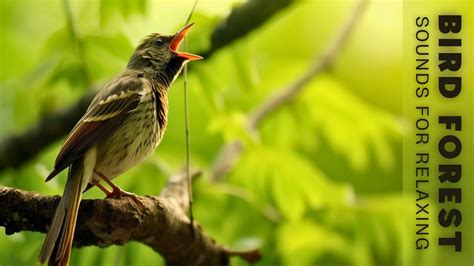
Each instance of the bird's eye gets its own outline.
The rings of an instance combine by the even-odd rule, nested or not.
[[[161,46],[164,42],[161,38],[157,38],[156,40],[155,38],[154,44],[158,46]]]

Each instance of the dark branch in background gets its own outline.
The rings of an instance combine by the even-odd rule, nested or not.
[[[10,167],[18,167],[31,159],[47,146],[56,141],[72,129],[75,124],[81,117],[84,112],[87,108],[96,93],[95,88],[84,96],[80,98],[78,102],[67,108],[50,114],[42,118],[37,124],[20,134],[7,137],[0,142],[0,171]]]
[[[353,11],[341,29],[329,43],[326,48],[320,56],[316,56],[312,62],[312,64],[303,75],[288,86],[278,91],[265,100],[261,105],[256,108],[248,115],[247,122],[248,129],[251,133],[255,133],[259,124],[270,114],[277,109],[290,102],[304,89],[306,85],[320,73],[326,69],[331,65],[352,32],[367,3],[367,0],[361,0],[356,5]],[[222,148],[212,170],[212,178],[216,180],[220,179],[228,173],[235,164],[239,158],[243,149],[243,145],[238,139],[222,147]]]
[[[5,137],[0,144],[0,171],[12,167],[18,167],[30,160],[45,148],[68,133],[86,110],[96,91],[92,89],[92,92],[85,95],[76,103],[68,108],[54,112],[44,117],[35,125],[21,133]],[[243,37],[251,31],[257,28],[291,3],[293,0],[254,0],[248,2],[233,10],[229,15],[229,17],[219,24],[213,32],[211,39],[211,46],[209,50],[198,53],[206,58],[211,57],[215,52],[229,44]]]
[[[211,49],[206,53],[200,54],[205,58],[209,57],[212,53],[212,52],[228,45],[236,40],[245,36],[252,31],[260,26],[272,17],[279,11],[290,5],[294,1],[290,0],[251,0],[246,3],[232,10],[228,17],[215,28],[211,36]]]
[[[260,257],[259,251],[254,250],[241,252],[229,249],[218,244],[206,235],[198,224],[194,223],[194,235],[189,228],[189,220],[185,213],[187,202],[186,175],[182,174],[170,178],[169,182],[159,197],[140,197],[144,207],[139,209],[133,201],[128,198],[97,200],[85,200],[81,202],[74,242],[74,247],[93,246],[106,247],[112,245],[122,245],[131,241],[137,241],[149,246],[162,255],[168,265],[178,265],[189,266],[193,265],[212,266],[230,265],[230,257],[237,256],[251,263],[258,261]],[[43,196],[37,193],[22,191],[17,189],[2,187],[0,191],[0,225],[4,227],[7,235],[22,231],[33,231],[46,233],[60,198],[59,196]],[[194,176],[200,174],[195,171]]]

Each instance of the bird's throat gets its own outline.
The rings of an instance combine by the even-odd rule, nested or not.
[[[169,88],[175,79],[177,78],[181,71],[186,61],[184,58],[176,57],[171,59],[168,63],[165,68],[157,72],[156,77],[157,82],[164,86],[164,87]]]

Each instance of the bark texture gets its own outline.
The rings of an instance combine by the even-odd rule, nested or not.
[[[74,241],[74,247],[93,246],[106,247],[112,245],[122,245],[131,241],[137,241],[149,246],[162,255],[168,265],[202,265],[212,266],[229,265],[231,256],[238,256],[251,263],[258,261],[260,255],[257,250],[246,251],[242,252],[231,250],[217,243],[205,234],[200,225],[194,223],[191,231],[190,222],[184,211],[188,208],[185,175],[179,175],[171,178],[168,184],[159,196],[150,196],[140,197],[144,207],[138,206],[134,201],[127,197],[98,200],[82,200],[80,207]],[[46,233],[51,221],[60,198],[59,196],[46,196],[13,188],[0,187],[0,226],[4,226],[7,236],[22,231],[32,231]]]

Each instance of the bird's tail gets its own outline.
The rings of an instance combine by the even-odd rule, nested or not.
[[[58,205],[56,210],[38,259],[38,265],[68,265],[72,246],[77,216],[82,194],[84,187],[91,176],[93,172],[86,165],[88,160],[84,158],[84,157],[78,160],[70,166],[66,186],[62,197]]]

